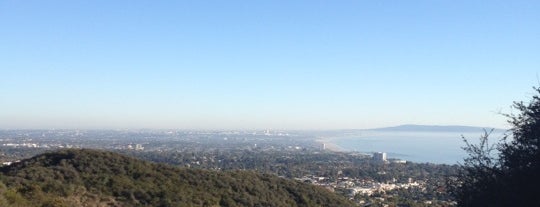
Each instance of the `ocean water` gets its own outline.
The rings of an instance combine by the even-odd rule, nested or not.
[[[409,161],[422,163],[453,164],[463,163],[463,159],[467,157],[467,153],[461,148],[465,146],[462,138],[462,134],[470,143],[478,143],[479,138],[484,132],[471,133],[473,132],[464,133],[454,132],[417,132],[413,131],[401,132],[391,131],[393,132],[381,131],[366,131],[354,135],[350,135],[328,138],[327,142],[334,144],[346,151],[353,151],[365,153],[382,152],[386,152],[388,158],[395,158]],[[502,133],[492,133],[489,139],[491,143],[501,139],[503,135]]]

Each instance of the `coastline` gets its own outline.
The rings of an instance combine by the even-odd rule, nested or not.
[[[317,138],[315,141],[315,142],[325,146],[325,150],[336,152],[346,152],[347,150],[336,144],[332,143],[330,138]]]
[[[468,155],[461,149],[463,142],[452,132],[445,132],[429,133],[421,132],[417,133],[411,132],[404,133],[400,132],[390,132],[386,133],[377,133],[360,136],[318,136],[313,138],[321,150],[324,143],[326,152],[357,153],[371,155],[375,152],[383,152],[387,153],[387,158],[405,160],[409,162],[422,163],[447,164],[452,165],[462,161]],[[464,136],[471,136],[469,133]]]

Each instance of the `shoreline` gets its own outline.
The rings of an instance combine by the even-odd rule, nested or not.
[[[336,152],[346,152],[349,151],[340,146],[335,144],[330,141],[332,139],[328,138],[317,138],[315,141],[315,142],[325,146],[325,150]]]

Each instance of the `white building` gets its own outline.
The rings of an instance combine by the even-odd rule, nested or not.
[[[379,162],[386,162],[387,160],[387,156],[385,152],[375,152],[373,155],[373,160]]]

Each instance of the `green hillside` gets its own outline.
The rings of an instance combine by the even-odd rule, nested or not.
[[[111,152],[84,149],[82,150],[64,150],[42,154],[13,165],[1,168],[0,199],[0,206],[276,206],[353,206],[350,202],[339,196],[319,187],[284,179],[271,175],[267,175],[246,171],[219,172],[181,168],[144,161]]]

